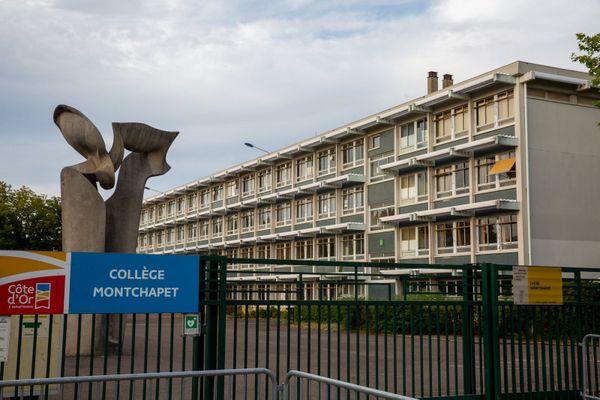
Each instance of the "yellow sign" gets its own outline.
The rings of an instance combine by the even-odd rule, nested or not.
[[[513,294],[514,304],[545,305],[563,305],[562,272],[561,268],[538,267],[531,267],[513,266]]]

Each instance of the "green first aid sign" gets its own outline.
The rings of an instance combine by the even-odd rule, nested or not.
[[[198,314],[185,314],[183,324],[183,335],[188,336],[192,336],[199,335],[199,323]]]

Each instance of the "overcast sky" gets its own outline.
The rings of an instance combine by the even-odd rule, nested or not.
[[[60,168],[83,161],[66,142],[52,121],[53,108],[60,103],[74,106],[88,116],[103,134],[109,148],[112,140],[111,121],[138,121],[163,129],[181,131],[167,157],[172,169],[166,175],[150,179],[148,185],[161,191],[261,155],[243,145],[246,141],[272,151],[424,94],[426,75],[429,70],[453,74],[456,82],[517,60],[582,70],[582,66],[570,62],[570,54],[576,50],[575,32],[597,33],[600,26],[600,1],[596,0],[473,0],[324,1],[320,0],[259,1],[111,0],[0,0],[0,179],[16,187],[25,185],[47,195],[60,195]]]

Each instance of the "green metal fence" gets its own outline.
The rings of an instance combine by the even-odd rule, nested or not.
[[[598,377],[597,357],[588,357],[586,366],[579,343],[586,333],[598,333],[600,320],[600,286],[597,269],[562,268],[564,305],[550,306],[514,305],[511,288],[512,266],[488,264],[474,265],[418,265],[330,261],[233,259],[216,256],[203,256],[201,288],[201,336],[182,337],[182,316],[177,314],[37,316],[27,326],[24,317],[17,317],[17,359],[0,364],[0,379],[238,368],[266,368],[272,370],[281,383],[289,370],[297,370],[408,396],[429,399],[579,398],[585,366],[589,374]],[[62,398],[225,398],[229,399],[264,398],[268,392],[265,381],[249,376],[180,381],[162,380],[135,387],[126,382],[99,389],[89,384],[73,385]],[[338,399],[347,396],[334,387],[315,386],[306,398]],[[53,398],[56,387],[29,387],[19,394],[40,393],[43,398]],[[58,325],[59,329],[42,329],[38,318],[48,317],[49,326]],[[589,388],[595,394],[599,388]]]

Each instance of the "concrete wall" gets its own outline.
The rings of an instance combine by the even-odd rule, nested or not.
[[[527,103],[528,111],[528,147],[530,182],[530,204],[532,265],[557,265],[600,266],[600,128],[596,125],[600,118],[600,110],[595,108],[529,98]]]

